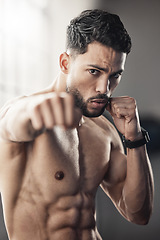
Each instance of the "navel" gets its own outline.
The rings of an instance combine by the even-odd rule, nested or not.
[[[64,172],[62,171],[57,171],[55,174],[56,181],[57,180],[62,180],[64,177]]]

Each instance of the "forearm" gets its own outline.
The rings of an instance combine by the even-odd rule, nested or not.
[[[122,196],[125,208],[126,213],[129,217],[131,221],[139,221],[139,223],[143,222],[148,221],[149,218],[152,211],[153,203],[153,188],[154,190],[153,181],[153,177],[149,159],[146,150],[146,148],[147,147],[143,146],[138,148],[132,149],[127,149],[127,174],[123,190],[123,192]]]
[[[147,141],[147,136],[140,126],[138,111],[135,99],[126,96],[122,97],[111,98],[110,105],[107,109],[111,114],[113,118],[115,125],[120,133],[124,136],[124,143],[127,143],[129,149],[127,149],[127,159],[125,156],[125,161],[126,165],[121,167],[117,172],[123,172],[119,174],[122,178],[116,177],[118,184],[116,185],[117,195],[112,193],[112,198],[115,200],[117,207],[120,211],[127,219],[131,221],[139,224],[143,224],[147,223],[151,214],[153,205],[153,179],[152,172],[148,156],[146,150],[145,144]]]

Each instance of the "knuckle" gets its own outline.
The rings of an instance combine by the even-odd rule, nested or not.
[[[53,97],[53,102],[56,103],[60,103],[60,96],[57,94],[56,93]]]
[[[51,100],[52,99],[48,98],[47,99],[46,98],[42,104],[45,105],[49,105]]]
[[[132,103],[136,103],[136,100],[132,97],[130,97],[130,100]]]
[[[49,107],[49,103],[47,99],[45,100],[40,104],[38,104],[38,109],[40,110],[41,108],[42,111],[47,108]]]
[[[134,109],[136,109],[137,104],[135,99],[133,97],[131,102]]]
[[[46,128],[48,129],[52,129],[54,125],[54,121],[51,121],[46,123]]]
[[[120,108],[118,108],[116,109],[117,113],[120,113]]]
[[[40,113],[39,112],[41,108],[41,104],[40,103],[34,106],[33,107],[32,109],[31,107],[31,112],[34,114]]]
[[[67,94],[65,100],[66,98],[66,102],[69,104],[73,104],[74,100],[73,96],[71,94]]]
[[[119,105],[116,103],[113,105],[113,109],[117,112],[118,111],[120,111]]]
[[[118,108],[118,104],[116,103],[114,103],[114,107],[117,109]]]

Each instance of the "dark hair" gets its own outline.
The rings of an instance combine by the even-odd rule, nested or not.
[[[88,44],[92,43],[92,42],[96,41],[106,46],[111,47],[115,50],[120,52],[129,53],[131,49],[131,39],[125,28],[118,15],[112,14],[102,10],[94,9],[96,10],[86,10],[82,12],[79,16],[71,20],[69,25],[67,28],[67,35],[66,48],[74,51],[79,54],[86,53]]]

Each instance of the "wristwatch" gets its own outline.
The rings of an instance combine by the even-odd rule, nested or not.
[[[148,133],[145,129],[141,127],[141,130],[143,137],[142,139],[136,141],[132,141],[125,139],[125,136],[122,136],[122,140],[124,144],[125,147],[130,149],[137,148],[144,145],[150,141],[150,138]]]

